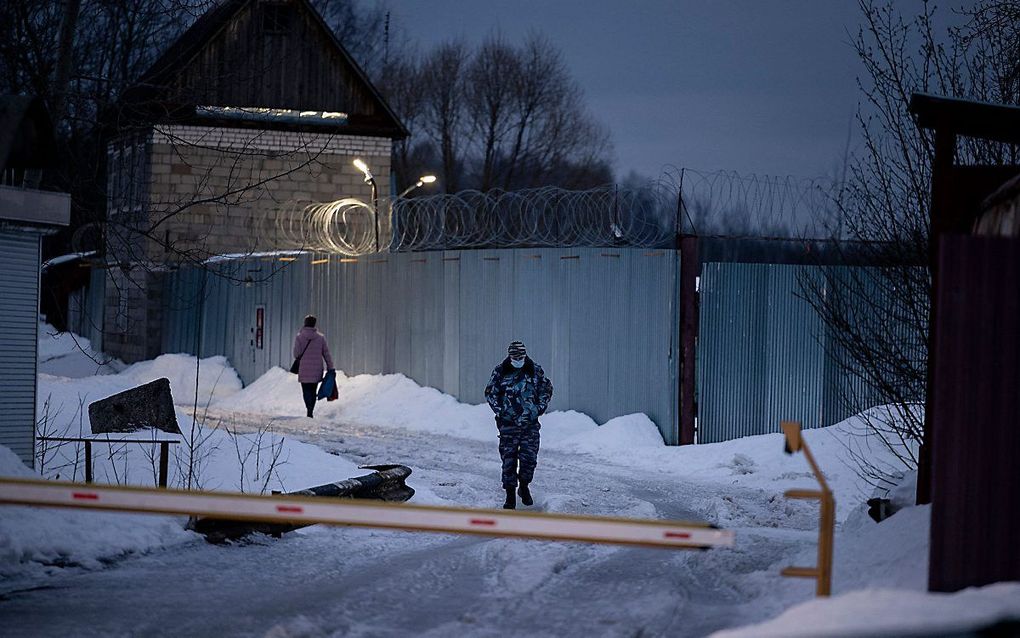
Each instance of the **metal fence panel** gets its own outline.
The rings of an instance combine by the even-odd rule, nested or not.
[[[854,374],[851,358],[840,348],[831,330],[805,299],[807,289],[820,290],[823,276],[827,287],[841,286],[843,278],[854,277],[854,294],[881,295],[878,284],[869,293],[868,278],[875,276],[868,268],[801,265],[710,262],[703,265],[700,286],[700,332],[697,352],[698,442],[716,442],[744,436],[778,432],[781,420],[798,420],[807,428],[829,426],[881,402],[878,393],[858,374]],[[891,339],[909,348],[920,349],[909,326],[891,317],[867,317],[868,321],[880,321]],[[881,307],[872,297],[868,304],[870,308]]]
[[[274,365],[289,366],[293,336],[306,312],[318,315],[338,367],[350,374],[399,372],[468,402],[480,403],[492,368],[505,357],[507,342],[521,338],[555,384],[552,409],[576,409],[602,422],[627,413],[645,412],[657,423],[668,443],[676,441],[677,363],[676,348],[678,256],[675,251],[585,248],[492,250],[371,255],[353,259],[305,255],[282,265],[278,257],[255,257],[225,262],[207,276],[201,313],[195,300],[202,298],[202,271],[183,269],[169,277],[166,297],[180,302],[165,314],[164,349],[227,355],[247,384]],[[254,348],[255,312],[259,305],[265,306],[264,349]],[[242,281],[249,270],[254,282]]]
[[[800,289],[799,276],[813,276],[814,268],[790,265],[770,265],[766,267],[765,300],[767,307],[767,335],[764,356],[759,369],[764,376],[766,404],[765,423],[778,425],[781,420],[792,420],[815,426],[822,426],[823,385],[825,361],[825,325],[811,306],[798,296]]]
[[[766,318],[763,314],[765,270],[763,266],[747,267],[743,264],[721,263],[703,264],[699,287],[700,305],[699,336],[697,351],[698,426],[697,442],[715,442],[747,435],[755,431],[755,419],[760,419],[764,410],[764,395],[758,383],[762,375],[760,368],[763,364],[760,346],[765,340]]]

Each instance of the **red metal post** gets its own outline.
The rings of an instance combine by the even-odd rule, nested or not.
[[[696,345],[699,321],[699,309],[697,283],[700,272],[699,239],[695,236],[682,236],[680,240],[680,385],[679,400],[680,423],[679,442],[681,446],[695,443],[695,420],[697,412],[696,395]]]

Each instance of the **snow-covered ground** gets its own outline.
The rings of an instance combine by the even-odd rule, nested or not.
[[[814,563],[817,515],[814,505],[781,497],[785,489],[814,485],[803,457],[785,455],[779,434],[683,448],[664,447],[653,423],[639,414],[600,424],[574,411],[544,416],[539,467],[533,487],[537,510],[708,521],[737,532],[734,549],[692,552],[314,526],[274,539],[259,537],[229,546],[209,546],[178,518],[0,506],[0,625],[20,635],[421,635],[697,636],[759,622],[735,635],[837,635],[899,632],[930,606],[946,610],[963,604],[974,613],[953,615],[953,628],[1020,615],[1008,585],[936,599],[922,595],[926,579],[928,507],[907,507],[879,525],[860,506],[872,491],[847,460],[846,444],[861,448],[855,421],[805,434],[836,495],[840,525],[836,542],[834,600],[814,602],[812,582],[779,577],[781,567]],[[495,508],[502,500],[495,429],[487,406],[468,406],[399,375],[339,377],[340,401],[319,403],[315,420],[304,418],[299,388],[292,375],[275,368],[245,389],[223,357],[202,360],[196,386],[194,357],[169,355],[79,378],[51,366],[39,373],[39,403],[49,434],[89,432],[87,403],[163,375],[170,379],[183,434],[171,467],[171,484],[186,484],[190,439],[203,442],[196,452],[197,481],[204,489],[292,490],[363,473],[358,465],[399,462],[413,468],[414,502]],[[153,484],[154,478],[151,444],[96,452],[97,481]],[[81,464],[73,446],[47,450],[44,475],[81,480]],[[0,474],[30,474],[8,450],[0,449]],[[870,453],[876,463],[894,463],[892,453],[875,444]],[[869,624],[851,624],[870,609],[883,612]],[[78,370],[73,351],[59,356],[68,369]],[[909,501],[909,479],[898,499]]]

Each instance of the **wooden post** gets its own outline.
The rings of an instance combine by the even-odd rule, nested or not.
[[[85,449],[85,483],[93,483],[92,462],[92,454],[91,441],[84,441]]]
[[[936,355],[935,344],[937,324],[934,318],[938,299],[938,251],[940,238],[952,225],[949,220],[952,204],[952,176],[957,138],[955,132],[945,128],[935,130],[935,153],[932,164],[929,236],[929,269],[932,281],[928,328],[926,388],[924,426],[921,445],[918,451],[916,501],[918,505],[932,503],[932,449],[934,437],[932,419],[934,413],[933,394]]]
[[[169,444],[166,440],[160,443],[160,459],[159,482],[159,487],[163,488],[167,488]]]
[[[820,524],[818,548],[818,569],[819,573],[816,590],[816,596],[830,596],[831,590],[834,531],[835,503],[830,491],[824,491],[821,500]]]
[[[799,451],[803,452],[820,486],[820,490],[791,489],[783,495],[793,499],[807,499],[818,500],[820,504],[820,516],[817,565],[813,567],[787,567],[780,572],[784,576],[793,577],[816,578],[816,596],[829,596],[831,592],[832,567],[834,539],[835,499],[809,448],[801,435],[799,422],[784,421],[781,425],[785,437],[786,451],[791,454]]]

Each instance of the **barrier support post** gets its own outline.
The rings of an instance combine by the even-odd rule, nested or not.
[[[818,500],[820,505],[820,516],[817,565],[813,567],[788,567],[782,570],[781,575],[790,577],[816,578],[816,595],[820,597],[831,595],[832,566],[834,543],[835,499],[809,448],[801,435],[801,423],[791,421],[783,421],[781,425],[785,441],[785,453],[792,454],[799,451],[803,452],[820,486],[820,490],[791,489],[786,492],[785,497],[795,499]]]
[[[159,481],[159,488],[167,488],[168,469],[169,441],[162,441],[160,444],[160,458]]]

